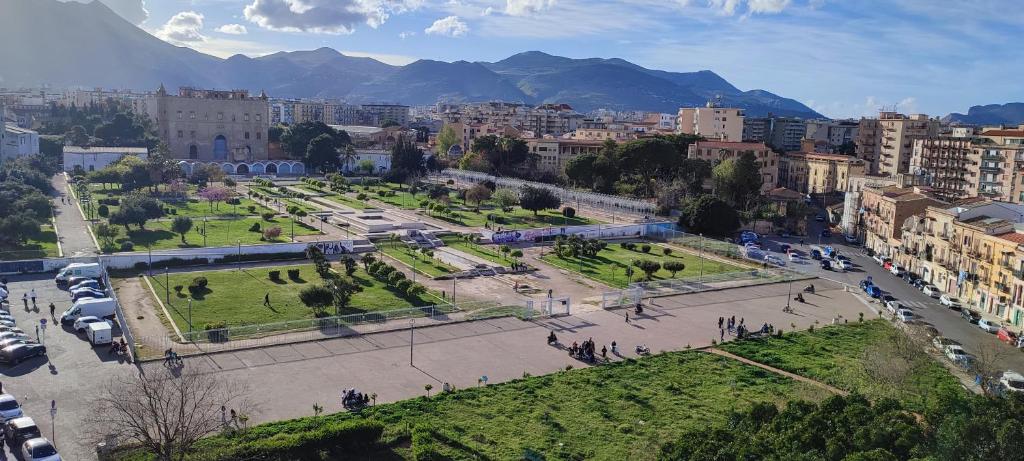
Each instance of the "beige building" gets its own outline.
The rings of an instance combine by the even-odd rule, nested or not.
[[[680,108],[678,112],[676,128],[679,133],[698,135],[702,136],[706,139],[733,142],[743,141],[744,114],[742,109],[732,108],[721,108],[712,103],[708,103],[707,107]]]
[[[635,132],[624,129],[610,129],[580,128],[572,133],[572,139],[595,141],[593,140],[602,141],[609,139],[619,142],[636,139],[637,135]]]
[[[851,177],[855,175],[860,175],[864,173],[864,161],[846,155],[811,152],[787,152],[780,157],[779,180],[779,185],[806,194],[830,194],[846,191]]]
[[[559,174],[563,172],[567,163],[572,159],[582,154],[598,154],[603,146],[603,141],[593,140],[581,140],[547,137],[526,139],[529,152],[538,156],[538,162],[537,166],[539,170]]]
[[[857,146],[857,155],[867,163],[869,172],[890,176],[909,172],[913,149],[913,140],[938,136],[940,121],[921,114],[906,115],[893,112],[880,112],[878,120],[862,119],[858,127]]]
[[[221,91],[180,88],[178,95],[169,95],[162,85],[154,96],[136,101],[136,111],[146,113],[153,122],[160,138],[168,146],[171,158],[225,162],[243,162],[268,159],[268,102],[265,94],[253,98],[244,90]]]
[[[774,189],[778,186],[779,164],[779,155],[763,143],[714,141],[698,141],[691,144],[688,149],[687,157],[693,159],[701,159],[709,162],[714,165],[725,160],[736,158],[748,152],[753,154],[760,167],[762,182],[761,190],[765,192]]]
[[[930,186],[936,198],[952,202],[977,195],[978,175],[978,166],[980,159],[976,157],[972,148],[975,141],[970,138],[944,136],[940,137],[914,139],[913,144],[909,172],[913,174],[921,175]]]
[[[861,218],[864,234],[865,247],[876,253],[892,257],[899,251],[903,235],[902,226],[910,216],[923,214],[928,206],[946,206],[946,204],[929,196],[926,189],[919,187],[903,187],[892,186],[883,188],[865,188],[861,194],[861,205],[863,212]]]

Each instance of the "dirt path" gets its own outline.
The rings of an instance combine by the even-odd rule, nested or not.
[[[776,374],[784,376],[794,380],[812,385],[821,388],[838,395],[846,396],[850,393],[827,384],[802,376],[798,375],[776,368],[751,360],[733,354],[716,348],[710,348],[705,351],[750,365],[758,367]]]
[[[164,324],[163,317],[159,312],[161,308],[154,299],[142,276],[121,279],[112,279],[113,287],[125,312],[127,322],[134,336],[138,352],[141,358],[157,357],[162,355],[167,343],[167,336],[173,334],[172,329]]]

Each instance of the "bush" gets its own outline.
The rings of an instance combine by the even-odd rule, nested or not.
[[[201,276],[193,278],[188,287],[188,291],[194,295],[198,293],[205,291],[208,285],[208,280],[204,277]]]
[[[208,338],[212,342],[226,342],[228,338],[227,324],[222,321],[221,322],[209,323],[205,324],[203,328]]]
[[[258,233],[262,231],[261,226],[259,222],[254,222],[250,227],[248,230],[251,232],[256,232]]]
[[[365,200],[368,198],[367,194],[363,193],[360,193],[355,197],[359,200]]]
[[[662,251],[665,256],[669,256],[672,254],[673,250],[670,248],[663,248],[663,250]]]
[[[300,208],[296,205],[289,205],[286,210],[288,214],[296,214],[297,212]]]
[[[406,279],[405,274],[396,270],[388,275],[388,283],[392,285],[396,285],[400,281]]]
[[[134,250],[134,245],[132,241],[128,240],[129,241],[125,241],[120,244],[120,251],[125,252],[129,252]]]
[[[97,209],[99,216],[105,218],[109,216],[109,208],[106,204],[101,204]]]
[[[263,230],[263,236],[264,240],[269,241],[275,240],[281,235],[282,231],[281,227],[277,226],[273,226]]]
[[[98,203],[101,204],[113,206],[119,206],[121,201],[117,198],[102,198],[98,200]]]
[[[300,277],[300,269],[288,269],[287,271],[287,275],[289,279],[294,280],[298,280]]]
[[[265,221],[270,221],[274,218],[275,214],[272,212],[265,212],[261,214],[261,218]]]
[[[275,281],[281,281],[280,276],[280,271],[278,270],[272,270],[268,272],[268,276],[270,280]]]
[[[179,283],[179,285],[175,285],[173,288],[176,293],[181,293],[184,288],[182,284],[181,286]]]
[[[404,278],[395,283],[395,287],[398,291],[402,293],[406,293],[411,285],[412,286],[413,282],[406,278]]]
[[[576,211],[574,208],[570,207],[567,207],[563,208],[562,213],[564,217],[571,218],[575,217]]]
[[[643,253],[649,253],[652,247],[648,244],[643,244],[640,248]]]
[[[256,207],[255,205],[248,205],[246,208],[249,213],[255,213]]]

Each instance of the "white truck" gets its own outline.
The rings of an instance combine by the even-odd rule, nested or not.
[[[103,270],[99,263],[72,263],[59,270],[55,278],[55,282],[59,285],[65,285],[72,277],[79,277],[98,278],[102,277]]]
[[[111,298],[84,298],[77,301],[61,315],[60,320],[63,324],[72,323],[80,317],[85,316],[92,316],[100,318],[108,318],[114,316],[116,307],[115,300]]]
[[[108,344],[112,343],[112,327],[106,322],[96,322],[94,323],[90,323],[86,331],[89,342],[94,346]]]

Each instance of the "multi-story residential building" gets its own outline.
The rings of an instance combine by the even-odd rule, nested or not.
[[[755,142],[764,143],[770,140],[771,136],[772,118],[768,117],[744,117],[743,122],[742,142]]]
[[[864,161],[845,155],[802,151],[784,153],[780,156],[779,185],[806,194],[832,194],[847,190],[849,180],[852,176],[864,174]]]
[[[365,104],[360,106],[361,111],[363,111],[369,119],[369,124],[376,126],[380,126],[388,121],[392,121],[403,127],[408,126],[409,122],[409,106],[393,104]]]
[[[777,188],[780,164],[779,155],[763,143],[714,141],[698,141],[691,144],[688,149],[687,158],[700,159],[716,164],[725,160],[737,158],[746,153],[752,153],[759,165],[762,179],[762,185],[761,190],[765,192]]]
[[[785,118],[777,117],[772,119],[772,126],[770,139],[766,142],[776,149],[786,152],[797,151],[801,149],[801,142],[804,138],[806,134],[806,122],[798,118]]]
[[[990,139],[998,145],[1011,146],[1024,146],[1024,123],[1014,128],[996,128],[983,130],[980,135],[981,136]]]
[[[268,122],[269,106],[266,93],[253,98],[244,90],[221,91],[215,90],[204,90],[182,87],[177,95],[169,95],[162,85],[154,96],[136,101],[136,113],[146,113],[153,122],[160,139],[167,145],[171,158],[226,162],[243,162],[268,159]]]
[[[3,128],[4,135],[0,139],[0,163],[22,157],[26,156],[39,154],[40,145],[39,142],[39,134],[34,131],[19,127],[13,124],[9,124],[3,123]]]
[[[853,174],[848,178],[844,196],[843,214],[840,220],[843,231],[846,235],[855,237],[861,242],[864,238],[863,213],[861,206],[862,191],[867,188],[874,188],[878,189],[893,186],[906,186],[895,178],[890,178],[864,173],[862,174]]]
[[[882,111],[877,120],[862,119],[858,127],[857,146],[857,155],[868,164],[869,172],[892,176],[909,172],[914,139],[934,137],[938,135],[940,124],[939,119],[929,119],[927,115],[919,114],[908,115]]]
[[[729,142],[738,142],[743,140],[744,113],[742,109],[734,108],[722,108],[709,101],[706,107],[684,108],[679,108],[676,126],[679,133],[699,135],[707,139],[711,139]]]
[[[522,119],[522,130],[533,132],[535,136],[551,135],[559,136],[576,130],[584,118],[582,114],[577,113],[568,104],[545,104],[530,109]]]
[[[557,173],[563,172],[567,163],[577,156],[585,154],[598,154],[605,142],[597,140],[583,140],[548,137],[543,138],[534,138],[526,140],[529,152],[538,156],[537,166],[539,170],[548,172]]]
[[[610,139],[618,142],[630,140],[637,138],[637,133],[619,125],[620,129],[585,129],[581,128],[572,132],[572,139],[583,140],[595,140],[602,141]]]
[[[804,138],[813,140],[817,142],[824,141],[834,149],[844,145],[854,143],[857,138],[859,125],[856,121],[838,120],[811,120],[805,122],[806,128]]]
[[[931,138],[920,138],[913,141],[912,153],[908,173],[920,176],[924,182],[930,186],[935,197],[947,201],[952,202],[973,196],[977,193],[978,173],[978,163],[980,159],[976,158],[972,148],[975,141],[971,138],[942,136]]]
[[[121,102],[130,103],[135,100],[152,96],[152,92],[135,92],[131,90],[117,90],[119,89],[106,90],[102,88],[95,88],[91,90],[79,89],[67,90],[59,103],[65,106],[70,106],[73,104],[79,107],[84,107],[90,105],[104,104],[111,100]]]
[[[926,189],[918,186],[908,187],[889,186],[882,188],[865,188],[861,193],[861,199],[863,212],[861,218],[865,236],[864,242],[866,247],[879,254],[890,256],[894,255],[900,246],[902,235],[902,227],[907,218],[916,214],[921,214],[930,206],[943,206],[946,204],[929,196]]]

